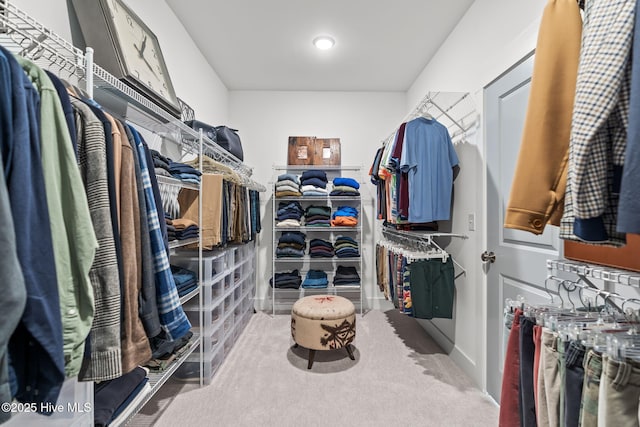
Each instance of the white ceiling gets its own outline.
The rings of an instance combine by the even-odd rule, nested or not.
[[[473,0],[367,0],[166,0],[223,82],[231,90],[268,90],[403,91],[407,90],[473,2]],[[335,47],[327,51],[318,50],[311,44],[315,36],[327,33],[336,39]]]

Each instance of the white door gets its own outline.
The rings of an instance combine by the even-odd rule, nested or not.
[[[505,298],[515,299],[520,295],[530,302],[548,301],[548,295],[545,290],[546,260],[557,258],[559,244],[558,227],[546,226],[544,234],[537,236],[527,232],[503,228],[504,217],[520,145],[529,92],[534,56],[530,55],[486,87],[484,93],[485,113],[487,176],[487,250],[495,253],[495,263],[486,263],[487,281],[487,391],[499,403],[504,356],[503,345],[503,311]]]

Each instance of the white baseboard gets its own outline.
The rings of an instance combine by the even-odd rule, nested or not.
[[[477,364],[452,341],[438,328],[430,321],[426,320],[422,320],[418,322],[425,330],[443,349],[460,368],[475,382],[476,386],[482,389],[482,379]]]

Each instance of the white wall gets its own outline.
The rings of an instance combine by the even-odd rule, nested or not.
[[[478,112],[482,112],[482,89],[528,53],[535,48],[538,27],[545,1],[517,0],[476,0],[434,57],[415,81],[407,93],[407,111],[412,110],[428,91],[465,91],[473,94]],[[495,332],[486,330],[486,282],[479,256],[485,250],[486,240],[484,157],[483,128],[480,128],[470,139],[470,144],[457,145],[456,150],[460,158],[461,172],[455,183],[455,200],[453,218],[453,232],[468,234],[469,240],[454,240],[448,248],[456,260],[466,268],[467,274],[456,281],[456,302],[454,320],[421,321],[422,326],[448,350],[459,365],[484,388],[486,372],[486,334]],[[467,215],[471,213],[476,213],[477,231],[469,231],[467,225]]]
[[[254,177],[269,188],[269,192],[261,194],[263,231],[259,238],[258,277],[258,298],[270,298],[268,281],[271,276],[272,224],[271,183],[274,179],[272,165],[287,165],[288,136],[337,137],[341,139],[341,165],[362,167],[361,190],[364,211],[363,221],[365,245],[363,255],[365,272],[362,276],[365,294],[370,306],[379,307],[383,296],[375,289],[374,260],[373,248],[375,223],[374,217],[375,187],[369,183],[367,174],[377,149],[381,142],[400,121],[405,114],[406,97],[404,93],[388,92],[373,93],[361,92],[291,92],[269,91],[231,91],[229,109],[230,125],[238,129],[242,140],[246,163],[255,167]],[[266,302],[261,307],[271,307]]]
[[[215,72],[209,65],[200,51],[195,45],[184,27],[170,8],[164,1],[150,0],[130,0],[126,2],[145,22],[158,37],[171,79],[178,96],[193,108],[198,119],[213,124],[221,124],[228,120],[228,91]],[[64,0],[12,0],[15,5],[29,14],[45,26],[69,41],[72,42],[72,31],[69,17],[68,2]]]

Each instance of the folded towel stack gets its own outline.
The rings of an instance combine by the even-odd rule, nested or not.
[[[275,185],[275,197],[297,197],[302,195],[300,191],[300,183],[299,179],[296,175],[287,173],[279,176]]]
[[[302,288],[324,288],[328,287],[328,280],[327,275],[324,271],[318,270],[309,270],[306,275],[304,280],[302,283]]]
[[[358,212],[355,208],[348,206],[340,206],[334,214],[333,212],[331,224],[333,226],[341,226],[354,227],[358,225]]]
[[[298,270],[297,269],[292,271],[288,272],[275,273],[274,277],[270,279],[269,284],[273,287],[281,289],[299,289],[302,283],[302,279]]]
[[[327,180],[326,172],[321,170],[305,170],[301,176],[300,181],[302,196],[328,196],[327,186],[328,178]]]
[[[333,189],[330,195],[333,196],[359,196],[360,194],[358,190],[360,186],[358,182],[352,178],[338,177],[333,180]]]
[[[304,211],[302,207],[298,201],[293,201],[291,202],[280,202],[276,213],[277,227],[298,227],[301,225],[300,220],[302,218]]]
[[[305,256],[306,242],[305,243],[306,234],[299,232],[294,231],[290,232],[285,232],[280,236],[276,250],[276,258],[301,258]]]
[[[310,240],[309,245],[309,254],[311,258],[332,258],[334,255],[334,249],[333,244],[329,241],[324,240],[315,238]]]
[[[335,253],[336,257],[340,258],[344,258],[359,257],[359,247],[358,242],[354,239],[350,237],[346,236],[338,236],[334,244]]]
[[[330,227],[331,223],[331,208],[328,206],[317,206],[313,205],[305,208],[305,225],[312,227]]]
[[[336,272],[334,276],[333,282],[334,286],[351,286],[360,285],[361,281],[360,277],[355,267],[338,266]]]

